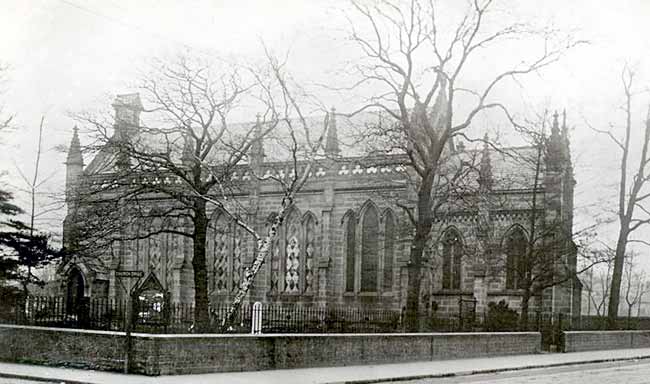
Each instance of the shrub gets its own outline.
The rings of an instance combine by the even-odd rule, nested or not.
[[[492,302],[488,303],[488,310],[486,322],[486,330],[491,331],[513,331],[517,330],[519,316],[517,312],[509,307],[505,300],[502,300],[497,303]]]

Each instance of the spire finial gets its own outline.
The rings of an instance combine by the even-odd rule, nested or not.
[[[564,155],[563,142],[560,132],[558,121],[559,114],[556,110],[553,116],[553,122],[551,130],[551,134],[548,140],[547,147],[547,155],[546,159],[548,168],[550,170],[557,170],[561,169]]]
[[[552,134],[555,132],[559,132],[558,117],[559,116],[557,110],[556,110],[553,115],[553,121],[552,130]]]
[[[479,184],[482,190],[490,190],[492,187],[492,171],[490,155],[489,148],[489,136],[487,132],[484,135],[483,142],[484,144],[480,161],[479,172]]]
[[[81,150],[80,140],[78,134],[78,129],[76,125],[73,128],[73,136],[71,140],[69,148],[67,157],[66,164],[79,164],[83,165]]]
[[[256,121],[253,133],[254,134],[253,141],[250,148],[250,162],[253,167],[259,167],[263,163],[264,159],[264,146],[263,142],[262,121],[262,116],[259,112],[256,115]]]
[[[340,153],[336,121],[336,110],[334,106],[332,106],[330,111],[328,123],[326,140],[325,147],[325,154],[332,156],[338,156]]]
[[[183,165],[190,166],[193,164],[194,157],[193,153],[194,147],[193,149],[193,144],[189,136],[189,132],[185,132],[183,135],[183,145],[181,161]]]
[[[78,131],[76,125],[73,129],[73,136],[71,140],[65,164],[66,164],[66,187],[65,191],[66,195],[66,202],[72,205],[78,191],[78,187],[80,184],[83,173],[83,160],[80,142],[77,131]]]

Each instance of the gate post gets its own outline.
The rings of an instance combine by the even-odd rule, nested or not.
[[[251,334],[261,334],[262,324],[262,302],[255,302],[252,309]]]

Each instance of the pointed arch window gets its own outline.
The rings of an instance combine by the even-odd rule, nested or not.
[[[122,268],[137,269],[138,257],[138,245],[139,229],[137,221],[134,221],[125,227],[124,234],[122,235],[128,239],[122,242],[124,251],[124,255],[120,262],[122,264]]]
[[[179,234],[171,232],[165,233],[164,260],[164,275],[161,275],[161,282],[164,286],[166,290],[170,291],[174,285],[174,271],[178,256],[181,252],[181,246],[180,248],[181,240]],[[165,229],[172,231],[181,231],[181,229],[175,220],[170,219],[165,221]]]
[[[164,256],[166,252],[166,248],[165,233],[161,232],[164,224],[160,218],[155,218],[152,223],[149,230],[150,235],[148,241],[149,242],[148,246],[149,250],[147,267],[147,271],[152,272],[158,276],[162,273],[162,267],[164,264]]]
[[[211,288],[214,293],[226,293],[228,289],[229,271],[230,267],[229,258],[231,242],[230,239],[230,224],[224,214],[218,214],[212,220],[210,224],[208,249],[209,251],[211,264],[210,268],[211,274]]]
[[[231,227],[232,251],[232,260],[231,285],[230,289],[232,293],[236,293],[239,288],[243,278],[244,266],[244,261],[243,257],[246,253],[247,240],[245,231],[238,225],[231,222],[230,227]]]
[[[395,239],[396,239],[395,230],[395,224],[393,215],[391,211],[387,211],[385,217],[384,243],[383,266],[383,285],[385,290],[391,290],[393,283],[393,270]]]
[[[301,251],[302,245],[300,231],[300,224],[298,216],[294,211],[286,221],[284,244],[285,252],[284,274],[285,278],[284,292],[291,293],[300,293]]]
[[[346,243],[346,280],[345,288],[346,292],[354,292],[355,270],[355,260],[356,238],[356,218],[353,212],[347,213],[347,219],[345,235]]]
[[[135,230],[136,238],[134,246],[135,258],[135,269],[144,271],[147,265],[148,247],[148,238],[145,237],[147,232],[147,225],[144,218],[138,218],[136,221],[136,228]]]
[[[361,292],[376,292],[378,283],[379,245],[379,219],[377,209],[371,205],[366,210],[363,216],[362,227],[362,241],[361,264]]]
[[[294,208],[286,217],[271,248],[270,261],[270,293],[277,294],[297,294],[312,293],[315,289],[315,279],[314,264],[318,253],[317,220],[311,212],[307,212],[304,216],[300,215],[298,210]],[[267,230],[274,220],[275,216],[271,215],[268,221]]]
[[[280,248],[279,234],[272,241],[270,248],[270,262],[269,264],[270,272],[269,291],[272,293],[276,293],[280,292],[280,269],[281,263],[280,259],[281,255]],[[267,219],[265,233],[267,233],[274,222],[275,222],[276,216],[275,214],[271,214]]]
[[[313,292],[314,288],[314,263],[316,259],[317,246],[316,225],[316,219],[309,213],[304,223],[305,237],[304,277],[304,292]]]
[[[522,282],[525,271],[525,261],[527,246],[527,240],[526,236],[521,228],[515,227],[507,233],[505,241],[506,265],[506,289],[520,289],[522,286]]]
[[[458,231],[454,229],[450,229],[444,232],[442,244],[443,271],[443,289],[460,289],[461,285],[461,273],[462,251],[463,245]]]
[[[208,267],[209,288],[213,294],[224,295],[231,294],[237,291],[243,278],[244,260],[243,258],[246,253],[246,249],[249,239],[246,235],[246,232],[238,225],[225,213],[216,211],[210,219],[207,236],[207,248],[206,248]]]

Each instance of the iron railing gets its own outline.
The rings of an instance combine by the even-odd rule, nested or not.
[[[253,316],[261,316],[259,330],[263,333],[385,333],[406,331],[408,322],[403,311],[367,308],[355,308],[331,305],[313,306],[281,304],[266,304],[256,307],[247,304],[241,307],[228,332],[239,333],[250,333]],[[0,323],[121,331],[125,329],[127,304],[125,300],[116,300],[95,298],[91,299],[85,298],[73,303],[60,296],[30,296],[26,298],[18,298],[0,303]],[[435,312],[419,315],[415,320],[417,329],[421,332],[492,331],[538,331],[542,333],[542,343],[546,350],[561,345],[562,330],[608,330],[607,317],[595,316],[572,316],[531,311],[526,325],[522,326],[516,313],[512,316],[495,320],[490,313],[477,314],[470,303],[460,303],[461,310],[449,317],[436,316]],[[194,305],[185,303],[148,303],[135,300],[131,312],[132,330],[136,332],[157,333],[194,333]],[[650,330],[650,317],[621,317],[613,329]],[[227,304],[210,306],[210,331],[219,332],[228,308]]]

